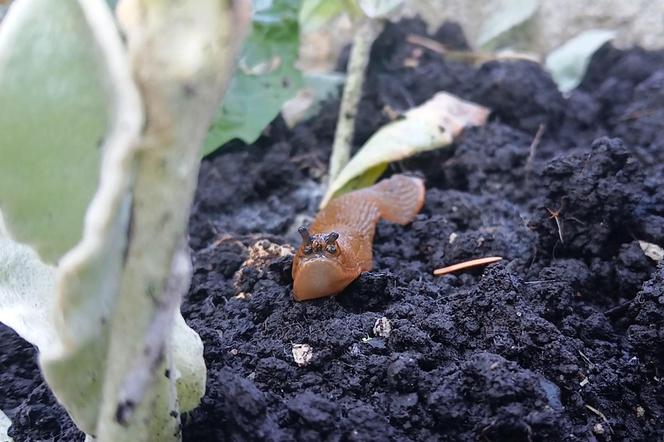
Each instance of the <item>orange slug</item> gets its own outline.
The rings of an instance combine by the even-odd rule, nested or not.
[[[372,246],[376,225],[381,218],[391,222],[404,225],[412,221],[424,204],[425,188],[422,179],[400,175],[395,175],[370,187],[350,192],[332,200],[318,214],[308,229],[303,226],[298,229],[303,240],[294,257],[292,270],[294,298],[299,301],[308,300],[338,294],[363,272],[372,269]]]

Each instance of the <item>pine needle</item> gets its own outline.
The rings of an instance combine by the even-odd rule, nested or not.
[[[464,270],[480,266],[491,264],[499,261],[503,259],[502,257],[487,257],[483,258],[475,259],[448,266],[434,270],[433,275],[443,275],[447,274],[461,270]]]

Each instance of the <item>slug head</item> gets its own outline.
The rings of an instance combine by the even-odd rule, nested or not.
[[[305,257],[311,257],[316,254],[320,256],[327,256],[331,258],[339,255],[339,250],[337,241],[339,237],[338,232],[332,232],[325,234],[317,234],[311,235],[306,227],[302,226],[298,229],[298,231],[302,237],[302,243],[300,249]]]
[[[294,295],[297,300],[308,300],[333,295],[344,289],[358,275],[350,274],[344,270],[342,245],[338,241],[339,235],[336,231],[322,234],[312,234],[304,227],[300,227],[298,230],[303,240],[295,256],[293,265]]]

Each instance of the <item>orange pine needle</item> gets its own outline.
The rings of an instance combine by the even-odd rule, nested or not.
[[[502,257],[484,257],[486,258],[481,258],[467,261],[434,270],[433,275],[443,275],[458,271],[467,269],[479,266],[491,264],[499,261],[503,259]]]

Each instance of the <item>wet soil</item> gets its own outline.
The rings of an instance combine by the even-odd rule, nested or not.
[[[664,440],[664,269],[643,253],[639,240],[664,245],[664,51],[618,50],[607,44],[594,57],[581,86],[564,98],[540,65],[524,61],[493,61],[477,66],[450,60],[406,41],[407,34],[427,35],[423,23],[412,19],[386,28],[374,47],[354,142],[358,146],[390,118],[387,110],[402,111],[444,90],[493,108],[491,122],[484,127],[467,129],[452,147],[395,164],[389,170],[424,176],[428,187],[425,206],[414,222],[405,227],[380,222],[374,245],[375,266],[335,298],[297,304],[291,297],[291,252],[298,244],[296,228],[315,215],[332,141],[338,101],[327,103],[319,116],[290,130],[278,118],[251,147],[235,142],[203,162],[189,230],[194,263],[193,284],[182,308],[186,320],[203,338],[208,369],[207,393],[200,407],[182,418],[185,441],[254,440],[465,440],[582,441]],[[33,349],[4,327],[0,327],[0,407],[15,421],[11,432],[17,441],[81,439],[40,379]],[[491,254],[505,259],[489,268],[434,278],[433,268]],[[453,49],[468,48],[459,26],[447,24],[430,37]],[[297,366],[292,355],[293,344],[309,344],[313,356],[307,366]],[[384,327],[374,328],[378,319],[387,318],[391,331]],[[544,128],[541,142],[532,144],[540,125]]]

